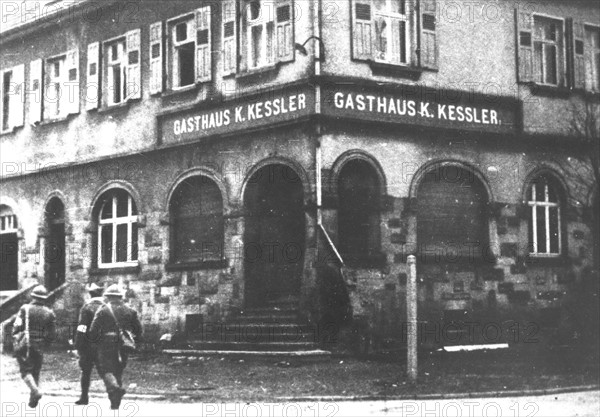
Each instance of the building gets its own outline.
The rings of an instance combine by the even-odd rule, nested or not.
[[[129,301],[140,313],[151,339],[167,332],[197,331],[208,324],[233,323],[250,311],[253,319],[286,308],[319,330],[318,337],[359,334],[374,350],[397,346],[405,310],[407,255],[416,254],[419,283],[419,313],[424,322],[447,324],[459,321],[537,323],[550,328],[560,327],[569,295],[577,288],[598,288],[598,187],[587,157],[594,152],[573,128],[573,120],[598,104],[600,81],[600,10],[588,1],[484,2],[417,0],[254,0],[188,1],[116,1],[36,4],[3,2],[3,16],[18,22],[2,33],[2,157],[2,260],[1,291],[9,297],[40,281],[57,292],[57,307],[66,326],[74,321],[88,282],[119,282],[127,291]]]

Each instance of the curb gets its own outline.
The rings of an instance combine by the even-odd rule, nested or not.
[[[554,388],[526,390],[502,391],[475,392],[461,393],[433,394],[413,394],[385,396],[381,395],[351,396],[324,396],[276,397],[275,400],[283,402],[291,402],[314,401],[322,402],[347,401],[391,401],[424,400],[459,399],[484,398],[515,397],[532,396],[538,396],[586,391],[591,391],[600,390],[600,384],[596,385],[590,385]]]
[[[364,401],[400,401],[460,399],[512,397],[537,396],[559,394],[600,390],[600,384],[598,385],[590,385],[543,389],[504,391],[471,392],[465,393],[430,394],[413,394],[388,396],[378,395],[350,396],[300,396],[278,397],[273,398],[277,402],[341,402]],[[191,393],[173,392],[166,392],[162,394],[131,394],[127,393],[124,399],[131,400],[145,400],[164,401],[175,397],[179,398],[186,397],[186,399],[200,397]],[[68,390],[56,390],[44,392],[45,396],[62,396],[78,398],[79,393]],[[90,392],[90,398],[98,398],[107,399],[106,394],[99,392]]]

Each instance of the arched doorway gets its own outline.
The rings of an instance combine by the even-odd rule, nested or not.
[[[45,220],[48,233],[46,239],[44,251],[45,273],[45,285],[48,290],[51,291],[57,288],[65,282],[65,260],[66,256],[65,239],[65,227],[64,206],[59,198],[52,198],[47,204],[45,212]]]
[[[352,265],[359,265],[367,263],[371,259],[380,254],[381,239],[380,234],[380,208],[381,186],[377,173],[371,164],[361,159],[355,159],[346,163],[341,170],[338,179],[338,196],[339,200],[338,221],[338,245],[344,261]]]
[[[253,175],[247,184],[244,196],[246,215],[244,241],[245,279],[245,301],[247,307],[258,307],[282,300],[295,299],[299,293],[305,246],[305,222],[303,206],[303,188],[301,179],[294,170],[284,164],[273,164],[262,168]]]
[[[9,206],[0,205],[0,246],[1,250],[0,257],[0,291],[11,291],[18,290],[18,253],[19,249],[17,232],[18,228],[18,224],[17,217]]]
[[[485,187],[472,170],[452,165],[440,165],[427,172],[419,185],[417,193],[417,238],[419,259],[421,263],[438,264],[471,264],[483,261],[489,254],[489,232],[486,206],[488,199]]]

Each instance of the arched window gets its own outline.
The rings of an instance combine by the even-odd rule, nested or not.
[[[339,208],[338,213],[338,237],[339,247],[345,261],[354,262],[361,262],[380,254],[380,202],[381,188],[379,178],[375,170],[367,161],[356,159],[346,163],[340,171],[338,183]]]
[[[220,189],[215,182],[205,176],[197,176],[186,179],[174,191],[170,204],[172,226],[171,233],[171,262],[178,263],[214,261],[223,259],[224,226],[223,211],[223,202]]]
[[[98,203],[99,210],[97,215],[98,229],[98,268],[137,265],[138,255],[138,212],[134,201],[127,191],[120,189],[115,189],[104,194]]]
[[[5,205],[0,205],[0,247],[1,251],[0,268],[0,291],[7,291],[18,290],[19,285],[18,280],[18,254],[19,250],[18,237],[18,224],[17,217],[13,212],[11,208]]]
[[[481,260],[486,256],[489,245],[489,230],[486,212],[487,194],[485,188],[473,171],[456,166],[448,165],[441,165],[427,173],[419,185],[417,193],[417,229],[418,251],[422,262],[444,263],[469,262],[476,260]]]
[[[541,175],[534,180],[529,187],[527,192],[528,204],[530,208],[529,213],[529,224],[528,228],[529,238],[529,251],[531,255],[540,256],[559,256],[562,252],[561,219],[561,205],[560,201],[559,188],[555,180],[546,175]]]

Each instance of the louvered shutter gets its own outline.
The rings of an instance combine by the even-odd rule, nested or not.
[[[438,66],[438,52],[436,12],[436,0],[422,0],[420,7],[420,24],[419,65],[422,67],[436,69]]]
[[[141,98],[142,87],[141,82],[141,53],[140,49],[141,39],[141,29],[136,29],[131,31],[127,32],[126,37],[126,63],[127,67],[126,72],[127,77],[126,82],[126,99],[137,99]]]
[[[531,82],[534,80],[533,67],[533,39],[532,26],[533,22],[531,13],[517,7],[515,11],[516,39],[518,54],[518,82]]]
[[[23,126],[24,122],[24,70],[25,66],[22,64],[14,67],[12,71],[13,76],[12,81],[12,85],[10,86],[9,109],[9,125],[11,128]]]
[[[223,75],[230,75],[235,73],[237,69],[237,40],[236,31],[237,33],[236,20],[237,15],[236,8],[236,2],[233,0],[224,0],[222,7],[223,14],[222,19],[223,59]]]
[[[150,25],[150,43],[149,47],[150,67],[150,94],[162,93],[163,89],[163,26],[162,22],[157,22]]]
[[[196,78],[196,82],[203,82],[210,81],[212,77],[212,65],[211,52],[212,48],[211,23],[211,6],[205,6],[196,11]]]
[[[585,71],[586,73],[585,64],[585,30],[583,22],[577,21],[572,22],[573,46],[573,84],[574,88],[583,89],[586,87],[585,82]]]
[[[281,62],[286,62],[294,60],[294,55],[293,16],[293,5],[291,0],[282,2],[278,2],[276,6],[276,34],[277,56],[277,60]]]
[[[88,45],[87,60],[87,82],[85,88],[85,94],[86,110],[93,110],[98,108],[100,96],[100,80],[99,76],[100,70],[100,49],[99,42],[95,42]]]
[[[352,41],[353,59],[368,60],[372,58],[372,29],[373,25],[372,20],[372,9],[371,2],[363,1],[353,0],[352,5]]]
[[[75,114],[79,113],[80,105],[80,88],[79,65],[79,53],[78,49],[67,51],[65,64],[66,73],[64,74],[66,86],[62,88],[61,102],[65,105],[60,107],[67,112],[63,116],[67,114]]]
[[[42,80],[43,73],[42,71],[43,63],[41,59],[38,59],[30,62],[30,90],[28,95],[29,101],[29,123],[34,124],[40,122],[42,119],[42,99],[43,101],[42,92],[43,91]]]

